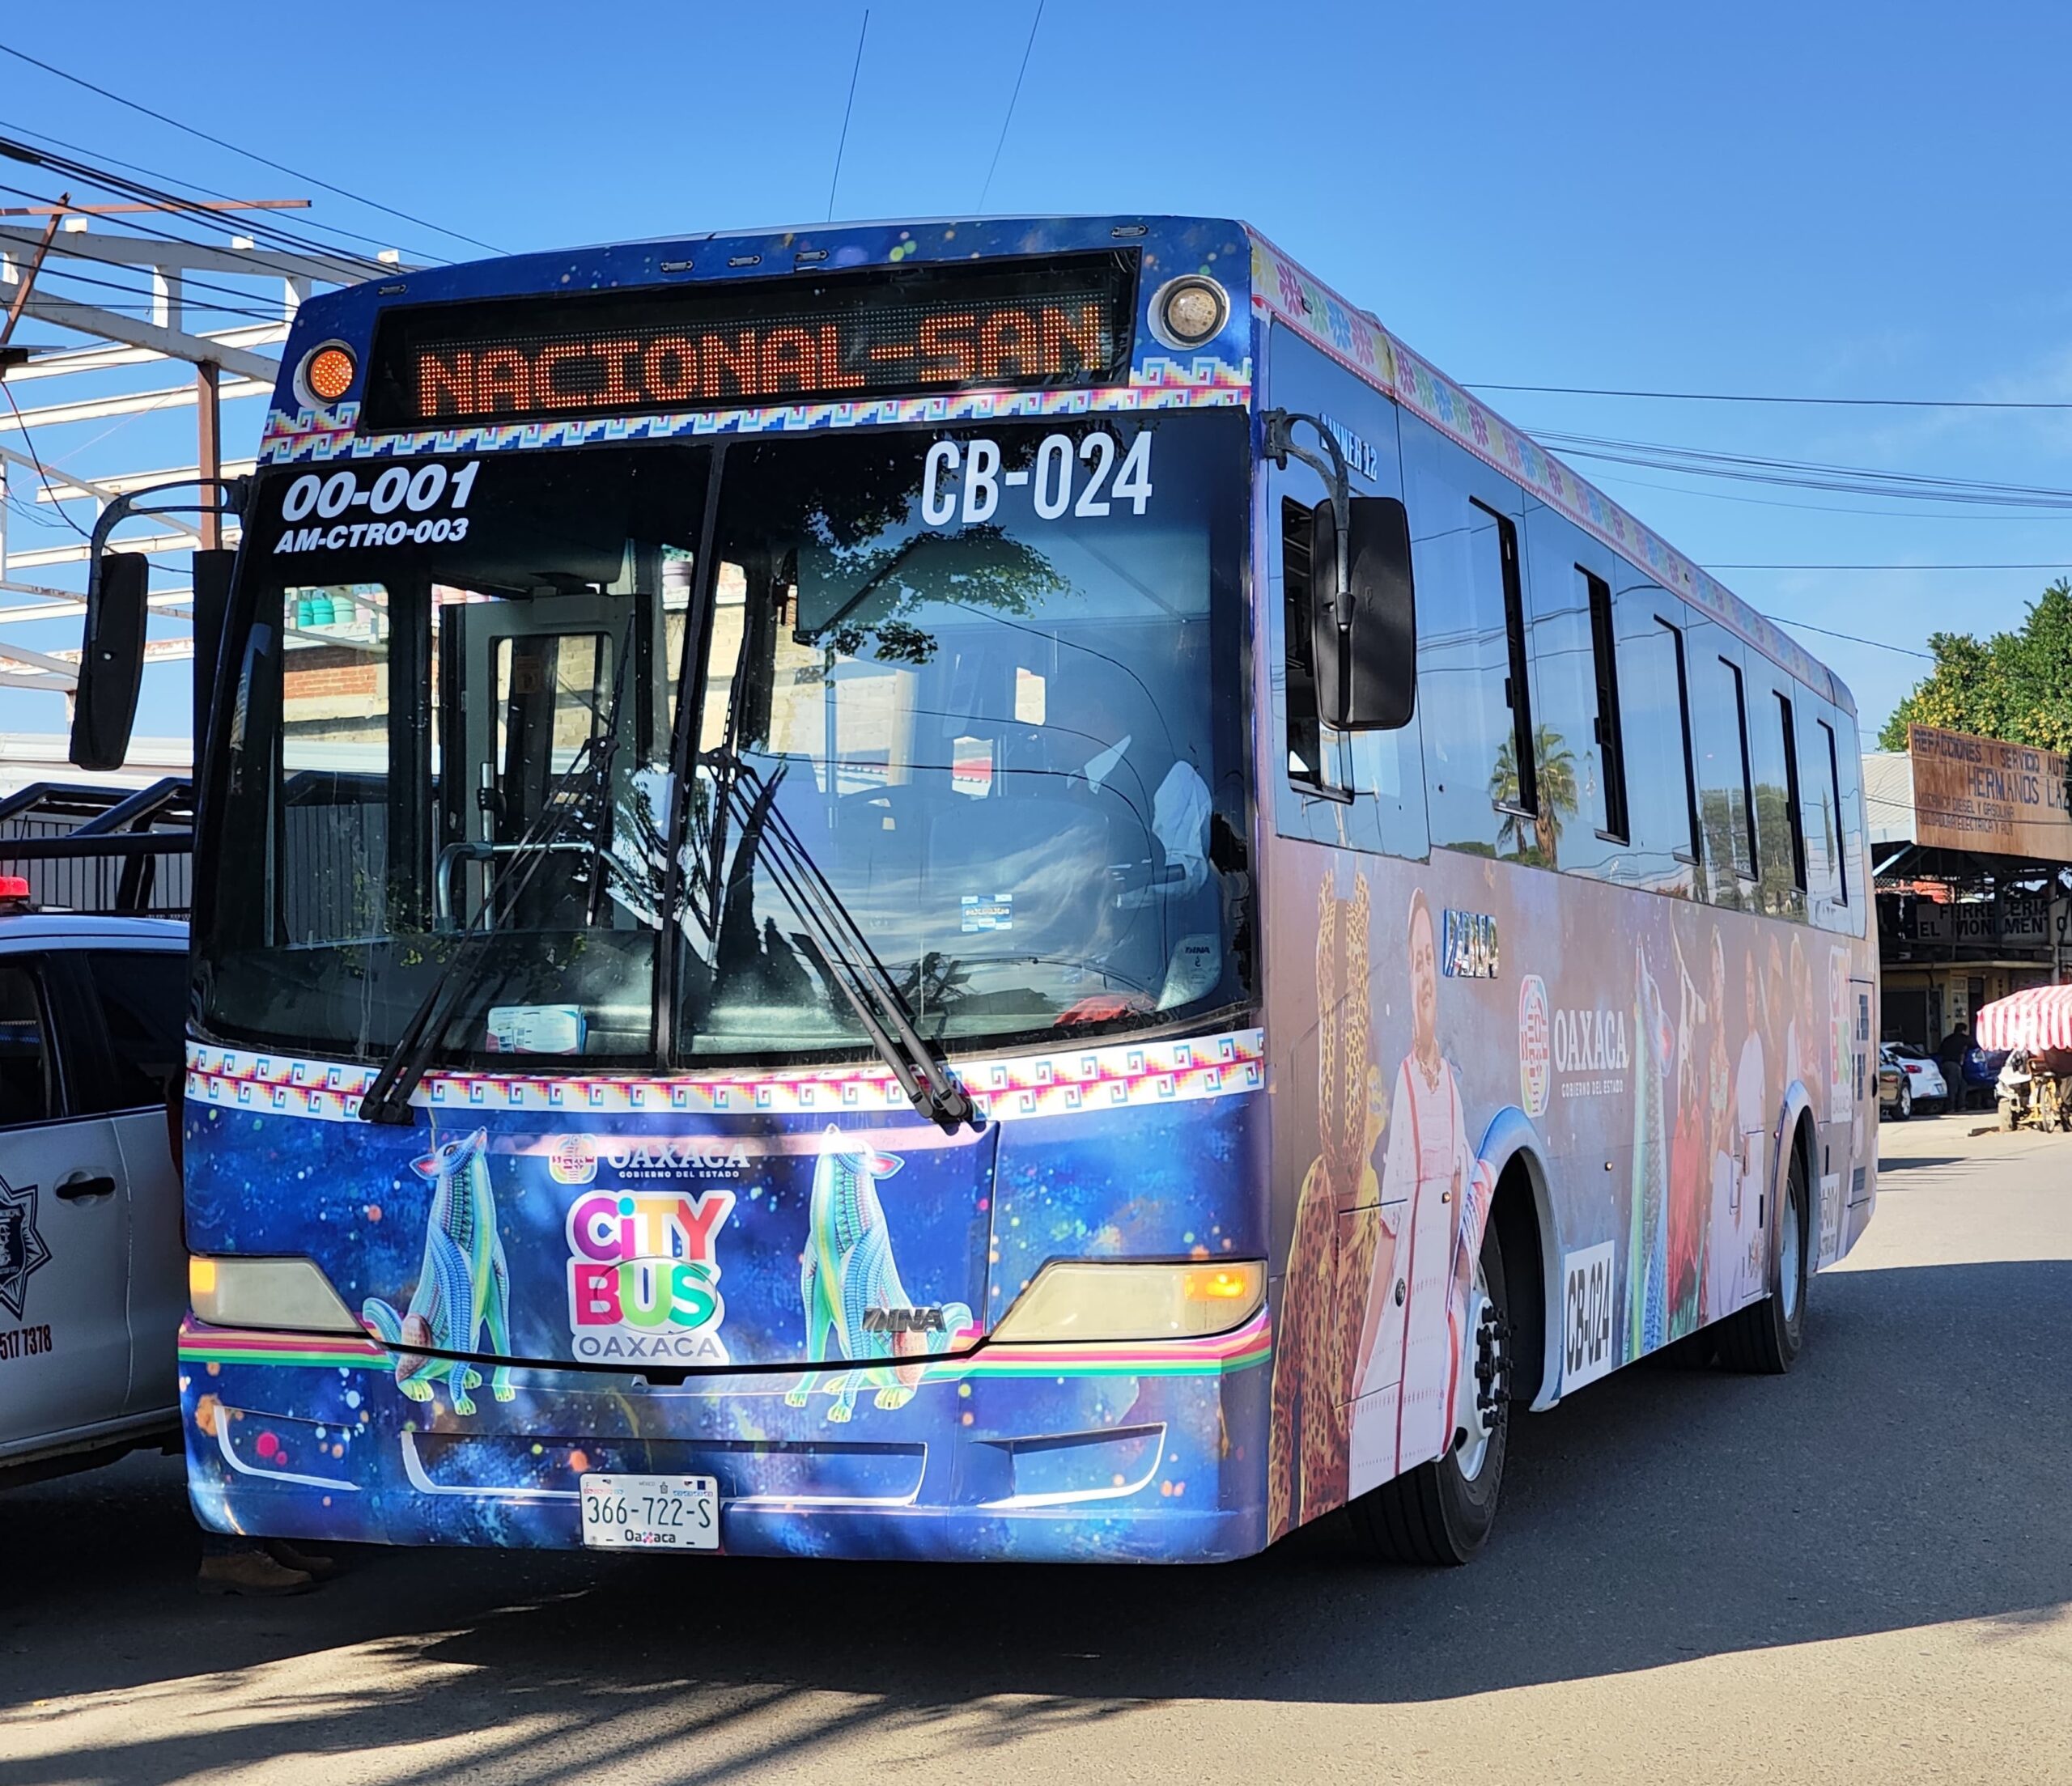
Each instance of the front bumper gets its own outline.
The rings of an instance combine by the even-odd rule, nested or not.
[[[1112,1347],[986,1347],[966,1359],[930,1360],[911,1384],[880,1370],[820,1371],[800,1396],[804,1372],[741,1373],[660,1389],[622,1374],[514,1368],[505,1383],[482,1366],[478,1383],[434,1381],[430,1401],[411,1400],[397,1385],[392,1355],[375,1343],[185,1326],[180,1344],[182,1404],[194,1511],[209,1529],[264,1536],[408,1544],[580,1547],[579,1478],[587,1471],[711,1474],[720,1483],[722,1548],[738,1555],[991,1560],[1217,1561],[1263,1547],[1271,1327],[1264,1313],[1243,1328],[1208,1340]]]

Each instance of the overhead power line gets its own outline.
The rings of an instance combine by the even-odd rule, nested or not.
[[[1802,394],[1757,394],[1471,382],[1465,388],[1474,391],[1567,395],[1628,399],[1742,404],[1853,407],[2047,411],[2072,411],[2072,401],[2051,401],[1836,397]]]
[[[1008,103],[983,185],[977,208],[982,214],[1003,151],[1043,14],[1045,0],[1038,0]]]
[[[202,226],[213,235],[223,229],[220,214],[199,207],[197,202],[167,189],[109,171],[92,163],[52,152],[0,135],[0,155],[96,186],[104,191],[150,201],[155,214],[163,213]],[[387,268],[379,258],[316,243],[268,218],[247,214],[241,233],[256,243],[304,255],[318,254],[332,261],[355,264],[377,273]],[[148,239],[168,240],[193,248],[207,244],[129,216],[109,220],[113,227],[128,229]]]
[[[219,200],[231,200],[236,196],[185,177],[168,175],[158,169],[119,158],[10,121],[0,119],[0,129],[49,146],[80,155],[97,155],[108,165]],[[400,246],[393,236],[375,236],[310,216],[300,220],[302,227],[380,248]],[[408,250],[414,260],[444,261],[444,258],[411,246]],[[356,252],[313,244],[312,248],[329,252]]]
[[[1983,513],[1953,513],[1946,509],[1926,507],[1875,508],[1851,505],[1799,503],[1751,496],[1689,486],[1670,486],[1615,473],[1600,472],[1596,481],[1605,486],[1662,491],[1688,498],[1811,512],[1832,513],[1872,516],[1887,520],[1981,523],[2004,528],[2015,520],[2032,523],[2072,521],[2072,513],[2061,509],[2019,511],[2011,506]]]
[[[1792,629],[1811,632],[1858,644],[1932,661],[1934,654],[1916,649],[1822,626],[1770,613],[1763,617],[1773,622]]]
[[[1569,457],[1640,466],[1692,476],[1921,501],[2016,507],[2072,509],[2072,490],[2039,486],[1722,452],[1692,447],[1536,430],[1532,438]]]
[[[868,32],[870,12],[867,6],[864,11],[858,41],[852,64],[852,70],[830,182],[826,219],[832,222],[840,172],[846,149],[846,141],[853,108],[853,103]]]
[[[1961,563],[1919,563],[1744,562],[1709,564],[1705,568],[1713,571],[2062,571],[2067,569],[2072,559],[2030,562],[2002,562]]]
[[[2,42],[1,53],[197,138],[358,204],[499,255],[507,252],[478,238],[447,228],[421,217],[371,199],[189,125],[78,76]]]

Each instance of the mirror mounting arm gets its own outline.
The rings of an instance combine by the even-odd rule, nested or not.
[[[1263,455],[1282,470],[1292,457],[1316,470],[1327,483],[1335,524],[1336,558],[1331,598],[1331,617],[1342,634],[1350,630],[1352,616],[1349,600],[1350,491],[1344,456],[1340,444],[1321,417],[1276,409],[1263,412],[1261,418],[1264,432]],[[1326,452],[1323,455],[1294,443],[1293,431],[1296,423],[1309,423]]]
[[[73,689],[72,728],[67,755],[78,766],[98,771],[118,769],[126,757],[137,708],[147,634],[149,564],[146,556],[112,550],[113,530],[125,520],[142,515],[193,512],[243,516],[249,485],[248,478],[177,479],[121,494],[109,501],[97,517],[89,538],[87,583],[79,666]],[[203,590],[204,552],[196,552],[197,595]],[[189,490],[202,494],[168,501],[166,493]],[[205,600],[197,608],[198,639],[201,613],[208,605]]]
[[[187,513],[223,515],[242,520],[252,481],[248,476],[231,478],[191,478],[175,480],[123,494],[108,503],[96,519],[91,533],[88,565],[88,628],[91,631],[94,600],[98,592],[102,566],[114,528],[127,520],[143,515]],[[214,500],[151,501],[168,490],[212,490]]]

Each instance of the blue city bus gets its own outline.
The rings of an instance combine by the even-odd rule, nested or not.
[[[304,306],[248,487],[197,774],[194,979],[183,1130],[191,1300],[180,1372],[193,1506],[211,1529],[297,1538],[991,1559],[1223,1560],[1342,1504],[1377,1552],[1429,1563],[1464,1561],[1491,1529],[1511,1421],[1651,1351],[1781,1372],[1803,1344],[1807,1277],[1852,1245],[1875,1200],[1875,956],[1853,706],[1839,681],[1700,569],[1240,223],[1110,218],[859,225],[702,236],[405,272]],[[113,631],[127,575],[107,561],[87,625]]]

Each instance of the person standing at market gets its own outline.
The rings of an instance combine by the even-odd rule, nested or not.
[[[1972,1046],[1971,1033],[1962,1018],[1957,1020],[1936,1049],[1936,1057],[1946,1084],[1948,1109],[1962,1109],[1964,1092],[1962,1064]]]

